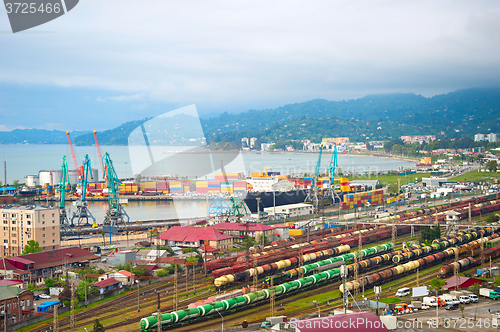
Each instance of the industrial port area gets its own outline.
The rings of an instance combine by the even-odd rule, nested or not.
[[[0,218],[0,332],[23,332],[265,332],[489,332],[500,330],[500,1],[158,1],[123,1],[35,0],[28,3],[5,0],[0,13]]]
[[[191,182],[187,180],[160,180],[133,182],[118,178],[109,153],[101,155],[97,138],[94,134],[105,181],[87,181],[98,177],[87,154],[81,166],[74,157],[74,177],[70,175],[67,159],[63,156],[61,170],[47,179],[39,193],[19,198],[33,202],[26,205],[4,204],[1,209],[4,226],[3,273],[5,286],[17,288],[15,298],[7,298],[2,325],[8,330],[39,331],[95,330],[96,319],[107,331],[181,331],[250,330],[307,331],[307,326],[326,324],[340,327],[348,321],[363,321],[376,330],[428,330],[482,324],[481,331],[497,327],[500,272],[500,197],[493,183],[463,183],[447,179],[475,169],[459,165],[443,167],[432,175],[416,168],[399,170],[396,193],[390,192],[391,183],[382,185],[380,180],[353,180],[337,174],[337,154],[334,148],[326,174],[320,171],[322,146],[312,176],[297,178],[269,171],[249,174],[219,172],[213,180]],[[213,195],[204,219],[133,221],[127,213],[128,196],[158,197],[193,193]],[[98,197],[108,202],[104,221],[94,218],[89,200]],[[74,200],[75,211],[71,214],[66,211],[68,200]],[[60,206],[40,205],[51,199]],[[45,180],[46,172],[40,171],[39,181]],[[34,243],[41,249],[29,252]],[[277,184],[284,192],[273,191]],[[19,225],[26,233],[15,232]]]

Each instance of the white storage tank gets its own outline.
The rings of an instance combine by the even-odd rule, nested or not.
[[[43,170],[39,172],[39,184],[43,186],[45,184],[51,185],[55,185],[59,184],[61,175],[61,170],[59,169],[54,169],[50,170]]]
[[[34,187],[38,185],[39,185],[39,176],[37,175],[27,175],[25,178],[25,185],[28,187]]]

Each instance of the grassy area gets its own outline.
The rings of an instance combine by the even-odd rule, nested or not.
[[[424,177],[430,177],[430,173],[413,173],[415,174],[401,175],[389,175],[385,174],[379,175],[371,175],[369,180],[379,180],[382,185],[389,184],[398,184],[398,177],[400,180],[400,185],[403,185],[413,181],[415,181],[416,177],[418,182]],[[349,178],[350,181],[356,180],[361,180],[359,179],[367,180],[369,175],[364,175],[362,176],[357,176],[354,178]]]
[[[464,182],[468,181],[475,182],[491,182],[498,181],[500,178],[500,173],[498,172],[486,172],[488,171],[480,172],[479,170],[475,170],[465,174],[455,177],[448,179],[451,181],[457,181]]]
[[[389,304],[394,303],[398,303],[403,301],[405,301],[400,298],[396,297],[390,297],[386,298],[381,298],[380,297],[379,302]]]

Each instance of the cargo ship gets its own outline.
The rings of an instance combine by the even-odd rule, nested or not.
[[[307,195],[307,190],[301,189],[289,191],[284,192],[280,191],[272,192],[274,191],[264,192],[245,192],[243,200],[244,202],[252,213],[257,213],[257,198],[260,198],[260,202],[259,211],[263,211],[264,208],[269,207],[286,205],[291,204],[303,203]]]

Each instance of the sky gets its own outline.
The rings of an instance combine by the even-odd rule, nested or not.
[[[500,1],[379,1],[375,0],[279,1],[180,1],[82,0],[73,10],[52,21],[24,32],[12,34],[5,8],[0,8],[0,131],[27,128],[70,130],[102,130],[115,127],[124,122],[158,115],[182,106],[195,104],[201,116],[268,108],[319,98],[334,100],[352,99],[378,93],[409,92],[430,96],[470,87],[500,87]]]

